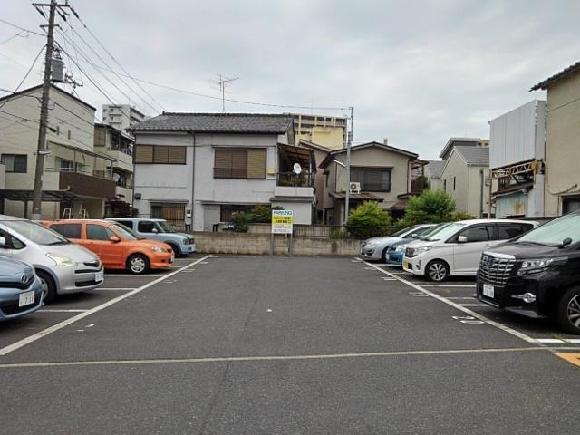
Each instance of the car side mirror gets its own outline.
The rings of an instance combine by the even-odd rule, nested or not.
[[[457,240],[459,244],[460,243],[467,243],[469,241],[468,237],[464,236],[459,236]]]
[[[121,242],[121,238],[117,236],[111,236],[109,240],[113,243],[117,243]]]
[[[415,238],[419,235],[416,233],[414,233],[410,235],[410,237]]]
[[[151,230],[151,232],[156,234],[160,232],[159,231],[157,228],[153,227]]]

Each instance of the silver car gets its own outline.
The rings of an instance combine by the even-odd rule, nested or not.
[[[399,242],[406,238],[413,237],[420,237],[421,234],[429,232],[436,224],[424,224],[405,228],[397,232],[391,236],[370,238],[364,241],[361,247],[361,255],[364,259],[388,262],[388,249],[391,245]]]
[[[103,269],[100,259],[90,251],[80,246],[72,244],[63,236],[30,220],[0,215],[0,255],[19,260],[32,265],[44,288],[46,302],[50,302],[58,295],[89,291],[103,284],[104,277]]]

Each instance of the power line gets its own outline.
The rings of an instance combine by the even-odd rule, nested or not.
[[[42,36],[46,36],[47,35],[38,32],[27,29],[16,24],[12,23],[0,18],[0,22],[13,27],[20,30],[28,33]]]
[[[43,52],[44,50],[44,46],[43,46],[34,59],[31,65],[20,82],[17,86],[13,92],[13,94],[18,92],[18,91],[33,69],[38,59]],[[0,109],[5,105],[8,100],[6,100],[2,102],[0,104]],[[10,96],[5,96],[8,97]]]
[[[164,110],[165,110],[164,106],[155,99],[150,93],[145,90],[123,66],[111,53],[84,22],[76,11],[71,5],[70,7],[72,12],[75,17],[99,45],[134,83],[138,86],[141,91],[145,93],[151,100]]]

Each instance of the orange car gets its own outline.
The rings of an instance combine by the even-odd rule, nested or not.
[[[174,262],[174,254],[170,246],[158,241],[146,239],[139,239],[122,226],[111,221],[87,219],[65,219],[67,220],[47,221],[41,222],[46,226],[56,231],[73,242],[89,249],[99,256],[105,268],[110,269],[125,269],[134,274],[142,274],[151,269],[166,268]]]

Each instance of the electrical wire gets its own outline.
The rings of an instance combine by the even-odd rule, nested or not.
[[[45,47],[46,46],[43,46],[34,59],[31,65],[20,82],[12,93],[13,94],[17,93],[18,91],[33,69],[38,59],[43,52]],[[0,109],[6,104],[7,100],[6,100],[2,102],[0,104]],[[6,96],[2,98],[5,98],[11,96],[9,95]]]
[[[43,36],[46,36],[42,33],[41,33],[27,29],[16,24],[12,23],[0,18],[0,22],[13,27],[22,31],[32,34]]]

